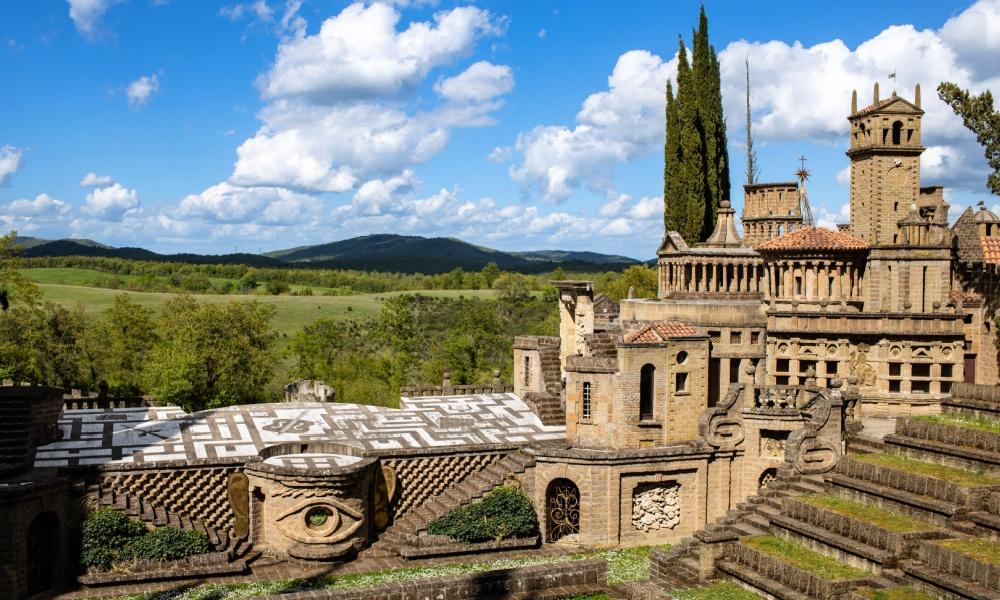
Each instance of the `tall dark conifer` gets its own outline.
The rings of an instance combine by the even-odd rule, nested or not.
[[[664,221],[666,231],[684,231],[687,226],[686,218],[687,208],[682,200],[679,173],[682,158],[681,154],[678,107],[674,97],[672,85],[669,79],[666,86],[666,101],[665,120],[666,126],[664,150],[664,200],[665,204]]]
[[[708,21],[702,6],[697,31],[693,32],[692,55],[689,64],[684,43],[680,40],[678,58],[677,91],[672,109],[668,104],[665,147],[665,220],[668,230],[677,230],[690,244],[706,239],[714,229],[717,209],[721,200],[730,198],[729,167],[726,128],[722,105],[719,59],[708,40]],[[675,137],[680,151],[672,154],[668,151]],[[676,121],[671,121],[670,111],[676,112]],[[675,165],[670,161],[678,157]]]

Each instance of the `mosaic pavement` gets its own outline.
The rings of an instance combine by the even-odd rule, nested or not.
[[[265,447],[284,442],[328,441],[345,443],[371,450],[426,448],[498,443],[526,443],[565,438],[565,426],[544,426],[525,403],[512,393],[463,396],[403,398],[400,409],[339,403],[265,404],[228,407],[188,415],[176,407],[65,410],[58,424],[63,434],[61,441],[38,448],[35,465],[39,467],[59,467],[103,464],[112,462],[145,463],[255,456]]]

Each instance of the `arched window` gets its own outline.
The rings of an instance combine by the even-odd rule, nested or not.
[[[892,130],[892,145],[899,145],[901,142],[901,133],[903,125],[902,121],[897,121],[893,123]]]
[[[570,479],[558,478],[549,483],[546,490],[546,521],[548,542],[554,542],[566,536],[580,533],[580,490]]]
[[[582,418],[587,419],[591,418],[591,382],[584,382],[582,392]]]
[[[641,368],[640,377],[640,420],[652,420],[654,415],[654,381],[655,367],[651,364],[646,364]]]

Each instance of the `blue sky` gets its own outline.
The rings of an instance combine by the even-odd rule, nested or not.
[[[224,2],[203,0],[41,0],[0,5],[0,161],[0,229],[45,237],[83,237],[163,251],[219,252],[268,250],[382,232],[451,236],[502,249],[585,249],[651,258],[662,235],[662,92],[665,79],[674,76],[678,33],[689,39],[699,2],[441,2],[350,3],[325,0]],[[985,188],[986,164],[976,141],[932,91],[945,78],[977,91],[1000,86],[1000,2],[888,2],[840,2],[827,8],[804,2],[706,2],[713,43],[721,56],[735,206],[740,207],[743,163],[743,59],[750,57],[755,136],[764,180],[790,180],[800,155],[808,157],[810,195],[821,224],[832,225],[846,215],[846,118],[852,87],[867,104],[876,78],[888,94],[893,70],[904,97],[921,82],[925,108],[923,184],[946,184],[953,215],[982,198],[995,205]]]

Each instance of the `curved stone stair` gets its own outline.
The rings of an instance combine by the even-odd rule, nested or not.
[[[479,500],[493,489],[503,484],[511,474],[521,474],[534,463],[534,457],[519,450],[511,453],[495,463],[446,488],[443,492],[426,500],[420,507],[412,510],[388,527],[371,546],[359,553],[360,558],[382,558],[400,555],[403,548],[414,547],[418,544],[417,538],[425,533],[430,522],[447,514],[457,508]]]
[[[215,549],[220,552],[229,551],[231,557],[241,557],[247,554],[251,548],[248,540],[239,540],[231,537],[227,531],[207,525],[200,520],[193,519],[186,515],[172,511],[162,506],[156,506],[127,492],[119,491],[109,491],[100,496],[101,505],[123,513],[133,518],[157,527],[164,526],[172,526],[182,529],[198,531],[204,534]]]

